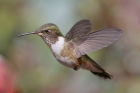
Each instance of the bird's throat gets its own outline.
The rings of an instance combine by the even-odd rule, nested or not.
[[[61,53],[64,48],[65,42],[65,38],[60,36],[58,37],[58,41],[57,41],[53,44],[51,44],[51,49],[55,56],[56,55],[61,55]]]

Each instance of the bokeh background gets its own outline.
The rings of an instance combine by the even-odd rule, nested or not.
[[[0,0],[0,93],[140,93],[140,0]],[[108,47],[102,49],[98,51],[90,53],[89,56],[114,76],[115,78],[111,80],[104,80],[97,77],[91,73],[85,70],[74,71],[73,69],[70,69],[58,63],[52,54],[50,50],[41,38],[36,35],[32,35],[18,38],[17,35],[22,33],[29,32],[33,31],[42,25],[46,23],[55,23],[60,29],[64,35],[66,34],[75,23],[82,19],[88,19],[92,21],[93,25],[93,30],[95,30],[112,27],[118,27],[124,30],[122,36],[115,42]]]

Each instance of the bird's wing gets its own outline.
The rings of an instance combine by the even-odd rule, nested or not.
[[[66,35],[65,38],[67,38],[68,42],[69,41],[74,38],[80,35],[86,34],[91,31],[92,26],[91,21],[84,19],[86,20],[82,20],[76,23]]]
[[[104,47],[106,47],[112,43],[116,40],[117,40],[118,37],[122,34],[122,30],[118,28],[111,28],[107,29],[104,29],[93,32],[91,32],[85,35],[80,35],[77,37],[76,37],[69,42],[73,42],[74,50],[77,57],[77,58],[81,57],[81,56],[86,54],[90,52],[98,50]]]

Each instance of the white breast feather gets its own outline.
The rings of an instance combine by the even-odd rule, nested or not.
[[[52,52],[56,54],[56,55],[60,55],[60,54],[63,49],[64,45],[65,41],[64,43],[64,38],[62,37],[58,37],[58,41],[56,41],[56,43],[51,45]]]
[[[62,51],[64,47],[65,39],[62,37],[58,37],[58,41],[56,41],[56,43],[51,45],[51,49],[54,55],[59,62],[64,65],[72,68],[72,64],[70,64],[74,61],[69,58],[70,57],[65,57],[61,56],[61,51]]]

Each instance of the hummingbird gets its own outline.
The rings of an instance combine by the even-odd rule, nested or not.
[[[116,27],[112,28],[103,29],[95,31],[91,31],[92,27],[92,24],[90,20],[85,19],[78,21],[70,30],[65,36],[64,36],[56,25],[52,23],[48,23],[43,25],[36,30],[35,31],[19,35],[18,35],[19,37],[22,36],[33,34],[35,34],[41,37],[45,42],[48,46],[52,52],[57,61],[63,65],[67,67],[71,68],[75,70],[82,69],[88,70],[94,74],[104,79],[112,79],[113,77],[112,75],[105,70],[87,55],[87,53],[91,52],[96,51],[103,48],[108,46],[116,40],[121,35],[123,31],[121,29],[117,28]]]

